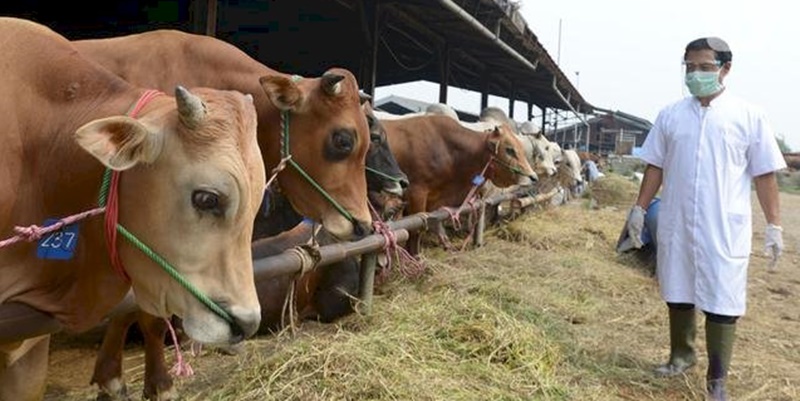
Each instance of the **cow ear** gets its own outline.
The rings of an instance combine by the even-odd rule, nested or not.
[[[132,118],[124,116],[115,116],[92,121],[79,128],[75,133],[75,138],[79,145],[87,151],[107,167],[119,171],[128,169],[139,163],[151,163],[156,160],[162,149],[162,136],[149,131],[145,125]]]
[[[276,75],[267,75],[259,78],[260,84],[270,100],[277,108],[283,111],[289,111],[296,110],[301,106],[304,99],[304,95],[293,79],[287,77]]]

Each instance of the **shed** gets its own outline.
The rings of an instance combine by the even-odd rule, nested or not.
[[[343,67],[355,72],[364,91],[374,95],[374,87],[421,80],[440,83],[440,102],[447,103],[447,85],[482,93],[481,108],[486,107],[489,94],[529,104],[526,120],[533,115],[533,107],[587,113],[595,109],[581,95],[558,67],[518,12],[519,2],[507,0],[300,0],[287,1],[241,0],[115,0],[97,3],[76,12],[74,3],[57,0],[38,0],[21,2],[4,1],[0,8],[3,15],[29,18],[47,25],[70,39],[106,37],[163,28],[170,28],[211,35],[232,43],[268,66],[283,72],[317,76],[331,66]]]

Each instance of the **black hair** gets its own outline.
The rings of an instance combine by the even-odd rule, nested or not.
[[[709,50],[713,50],[716,56],[715,58],[722,64],[732,61],[732,53],[727,43],[719,37],[706,37],[694,40],[687,45],[685,50],[684,59],[689,51]]]

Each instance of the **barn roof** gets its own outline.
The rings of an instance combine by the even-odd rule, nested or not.
[[[213,0],[120,0],[103,2],[78,14],[71,13],[71,3],[54,0],[40,0],[36,2],[8,2],[0,7],[4,14],[32,18],[52,27],[71,39],[117,35],[161,28],[175,28],[202,33],[209,32],[206,20],[217,21],[209,33],[236,45],[264,63],[281,71],[315,76],[332,66],[344,67],[354,72],[363,84],[373,70],[372,55],[374,50],[375,85],[380,86],[423,80],[438,82],[445,75],[451,86],[530,103],[540,108],[575,109],[582,113],[590,113],[593,109],[561,71],[518,12],[519,1],[501,0],[307,0],[285,1],[241,0],[233,2]]]
[[[375,108],[390,113],[399,115],[412,113],[423,112],[432,104],[430,103],[395,95],[391,95],[377,100],[373,103]],[[461,110],[453,108],[461,121],[474,122],[480,120],[478,115]]]

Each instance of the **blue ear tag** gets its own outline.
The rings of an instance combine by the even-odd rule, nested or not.
[[[484,183],[485,179],[482,175],[475,175],[472,180],[472,184],[476,186],[482,185]]]
[[[59,230],[48,233],[39,239],[37,247],[37,257],[41,259],[45,259],[66,260],[71,259],[74,255],[78,239],[78,224],[74,223],[63,227]],[[47,219],[44,223],[45,228],[59,221],[58,219]]]

